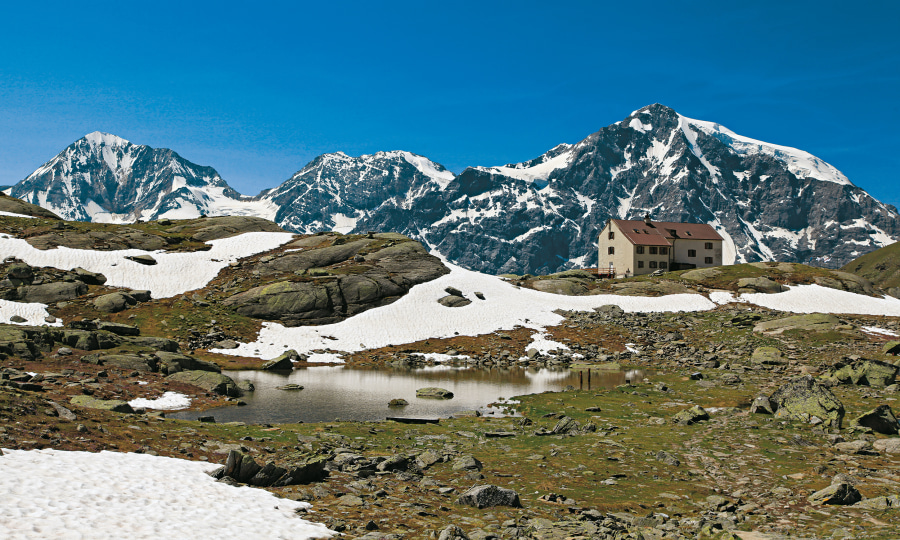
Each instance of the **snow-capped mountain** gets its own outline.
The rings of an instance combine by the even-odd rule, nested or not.
[[[575,145],[560,145],[532,161],[498,167],[467,168],[446,188],[443,198],[448,207],[443,220],[420,227],[421,234],[450,259],[477,270],[543,273],[569,267],[596,265],[596,236],[608,218],[640,219],[647,213],[659,221],[688,221],[712,224],[726,239],[726,262],[769,260],[804,262],[835,268],[861,254],[891,243],[900,237],[900,220],[895,207],[880,203],[829,164],[801,150],[771,144],[738,135],[718,124],[689,119],[660,104],[641,108],[622,121],[598,131]]]
[[[900,218],[895,207],[881,203],[853,184],[839,170],[806,152],[743,137],[715,123],[689,119],[662,105],[654,103],[574,144],[561,144],[531,161],[494,167],[471,167],[456,175],[424,157],[400,150],[353,157],[340,152],[319,156],[282,184],[253,198],[238,195],[210,168],[193,165],[171,151],[133,145],[113,136],[96,133],[81,139],[13,188],[11,194],[40,205],[70,219],[101,220],[239,214],[267,217],[290,231],[337,230],[343,232],[396,231],[424,241],[455,263],[487,273],[546,273],[562,269],[595,265],[597,235],[609,218],[640,219],[647,213],[659,221],[690,221],[712,224],[726,240],[726,262],[769,260],[804,262],[834,268],[900,238]]]
[[[405,151],[392,151],[352,157],[340,152],[319,156],[285,182],[261,196],[261,200],[279,209],[274,220],[284,228],[299,232],[314,232],[322,230],[336,230],[342,232],[376,230],[381,231],[416,232],[418,226],[438,220],[443,214],[442,206],[433,207],[428,203],[455,178],[453,173],[426,158]]]
[[[48,209],[69,220],[122,223],[138,219],[177,218],[192,218],[201,215],[248,215],[273,216],[275,211],[264,204],[242,196],[228,186],[213,168],[192,164],[170,149],[156,149],[143,145],[135,145],[117,136],[99,132],[93,132],[78,140],[11,189],[9,193],[13,196]]]

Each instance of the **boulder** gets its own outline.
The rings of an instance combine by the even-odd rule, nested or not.
[[[888,438],[884,439],[879,439],[873,442],[873,448],[877,451],[892,454],[900,454],[900,438]]]
[[[813,313],[793,316],[762,322],[755,325],[754,330],[756,332],[772,334],[779,334],[787,330],[815,331],[820,332],[832,330],[840,324],[840,320],[835,316],[830,314],[825,314]]]
[[[889,405],[881,405],[853,419],[852,424],[867,427],[878,433],[889,435],[896,435],[900,429],[900,425]]]
[[[124,336],[138,336],[140,333],[140,329],[134,326],[128,325],[126,324],[103,321],[96,326],[100,330],[111,332],[117,335]]]
[[[239,392],[233,379],[223,374],[209,371],[188,370],[175,373],[168,376],[167,380],[175,381],[193,385],[213,393],[235,397],[239,396]]]
[[[439,399],[453,399],[454,394],[448,390],[436,387],[424,387],[416,390],[416,397],[420,398]]]
[[[458,503],[464,505],[472,506],[480,509],[497,506],[522,507],[518,495],[514,490],[499,487],[495,485],[480,485],[471,488],[459,496]]]
[[[99,399],[86,395],[78,395],[71,398],[70,402],[74,405],[87,408],[97,409],[123,413],[133,413],[134,411],[127,402],[119,400],[105,400]]]
[[[615,318],[623,316],[625,312],[620,306],[612,304],[607,304],[593,309],[594,311],[600,314],[608,317]]]
[[[300,356],[295,350],[291,349],[277,357],[264,363],[261,367],[262,370],[273,371],[289,371],[293,370],[293,360],[299,360]]]
[[[715,268],[702,268],[690,270],[680,275],[681,279],[700,282],[705,280],[714,278],[722,274],[722,271]]]
[[[114,313],[122,311],[126,309],[130,306],[136,304],[136,300],[128,294],[121,292],[116,292],[97,297],[94,301],[94,307],[99,311],[107,313]]]
[[[151,291],[147,290],[130,290],[128,293],[132,298],[138,302],[145,302],[151,300]]]
[[[34,276],[33,269],[30,265],[23,263],[14,263],[7,268],[7,277],[11,280],[31,281]]]
[[[153,354],[159,359],[160,365],[160,371],[167,374],[172,374],[181,371],[204,371],[220,373],[221,369],[217,364],[191,356],[173,352],[163,351],[157,351]]]
[[[846,483],[838,483],[818,491],[810,495],[807,500],[810,504],[827,505],[851,505],[860,501],[862,497],[858,490],[851,485]]]
[[[563,416],[563,417],[559,419],[552,430],[553,434],[567,434],[579,431],[580,427],[579,423],[573,419],[567,416]]]
[[[78,267],[72,270],[77,280],[89,285],[103,285],[108,280],[103,274],[92,272],[80,267]]]
[[[867,359],[856,359],[846,362],[841,362],[832,367],[822,378],[838,384],[845,384],[866,385],[876,387],[884,387],[893,383],[900,367],[883,361]]]
[[[138,336],[126,338],[126,341],[137,346],[149,348],[159,351],[174,352],[178,351],[179,346],[177,341],[167,338],[152,336]]]
[[[839,442],[834,445],[834,448],[840,452],[845,454],[856,455],[877,455],[878,453],[874,448],[871,442],[863,439],[859,439],[853,441]]]
[[[896,355],[900,354],[900,341],[893,340],[885,343],[882,347],[882,353],[890,355]]]
[[[460,527],[454,524],[451,524],[443,529],[438,536],[438,540],[469,540],[469,538]]]
[[[27,303],[38,303],[49,304],[73,299],[88,292],[88,287],[84,283],[78,282],[67,282],[63,281],[36,285],[19,286],[16,290],[16,300]]]
[[[778,349],[774,347],[759,347],[752,352],[751,361],[753,364],[766,365],[781,365],[785,363],[783,359],[782,352]]]
[[[144,265],[156,265],[157,261],[150,255],[144,254],[146,255],[126,256],[125,258],[134,262]]]
[[[99,358],[101,365],[114,366],[127,370],[143,372],[154,372],[158,371],[158,359],[154,357],[144,357],[136,355],[119,354],[113,355],[106,355]]]
[[[691,425],[701,421],[709,420],[709,414],[704,408],[698,405],[696,405],[688,409],[683,410],[674,415],[672,419],[672,423],[683,425]]]
[[[749,288],[761,293],[770,294],[778,293],[785,290],[784,286],[766,277],[753,277],[749,278],[740,278],[737,283],[738,288]]]
[[[439,299],[438,302],[442,305],[448,307],[460,307],[468,305],[472,303],[470,300],[461,296],[452,295],[448,295]]]
[[[810,376],[803,376],[795,379],[777,389],[769,398],[771,403],[776,408],[775,417],[808,422],[815,422],[816,417],[827,426],[840,428],[845,411],[842,403],[823,385],[817,382]]]
[[[482,471],[482,463],[472,455],[464,455],[456,458],[453,462],[451,468],[455,471]]]
[[[389,401],[388,406],[391,407],[403,407],[409,405],[408,401],[402,398],[394,398]]]
[[[770,414],[770,415],[775,413],[775,408],[772,404],[768,396],[758,396],[753,402],[750,407],[750,413],[761,414]]]

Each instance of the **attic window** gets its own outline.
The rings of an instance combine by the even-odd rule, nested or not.
[[[641,233],[639,232],[641,231],[636,228],[635,228],[632,230],[636,233]]]
[[[691,232],[689,231],[685,231],[685,234],[688,236],[692,236]]]
[[[643,231],[645,234],[649,234],[649,231],[647,229],[643,229]]]
[[[676,237],[677,235],[677,233],[675,229],[669,229],[668,231],[670,235],[671,236]]]

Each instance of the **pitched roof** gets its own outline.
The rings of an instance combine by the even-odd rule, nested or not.
[[[614,219],[613,221],[630,242],[636,245],[652,245],[665,246],[672,245],[671,239],[685,239],[723,241],[722,237],[709,224],[666,222],[651,221],[649,226],[644,220],[625,220]]]

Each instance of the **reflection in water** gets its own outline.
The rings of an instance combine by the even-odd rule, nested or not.
[[[447,417],[464,410],[479,410],[486,414],[495,413],[487,405],[502,398],[564,389],[568,385],[585,389],[608,388],[626,382],[626,373],[619,371],[578,372],[566,370],[507,368],[463,368],[447,366],[436,366],[419,369],[357,369],[340,366],[298,368],[289,374],[258,371],[239,371],[223,372],[236,380],[249,380],[256,389],[242,398],[248,405],[241,407],[224,407],[201,413],[195,412],[169,413],[173,418],[194,419],[202,415],[213,414],[218,422],[239,421],[251,423],[323,422],[337,419],[362,421],[383,420],[388,416],[423,418]],[[416,389],[436,385],[454,392],[453,400],[416,399]],[[403,398],[409,402],[408,407],[390,408],[386,405],[392,398]],[[280,390],[276,388],[287,384],[301,384],[305,389],[298,391]],[[633,371],[628,373],[630,380],[640,380],[645,374]]]

